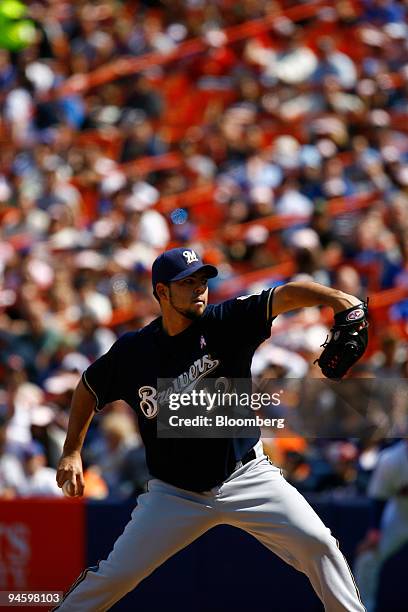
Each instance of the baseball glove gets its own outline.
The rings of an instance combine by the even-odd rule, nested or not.
[[[366,349],[368,341],[368,298],[367,301],[340,312],[335,315],[334,320],[334,325],[331,329],[331,338],[327,337],[325,342],[321,345],[324,349],[320,356],[314,363],[317,362],[322,372],[327,378],[340,380],[346,374],[350,367],[360,359],[364,353]]]

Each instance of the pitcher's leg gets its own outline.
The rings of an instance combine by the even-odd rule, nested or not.
[[[90,568],[83,573],[73,585],[60,606],[55,609],[65,612],[102,612],[108,609],[167,559],[196,539],[215,524],[215,511],[201,500],[199,496],[194,496],[159,481],[154,481],[149,486],[149,492],[138,497],[138,504],[132,513],[132,517],[121,536],[117,539],[109,556],[96,567]]]
[[[225,507],[230,509],[230,522],[252,534],[263,544],[297,569],[305,573],[328,612],[360,612],[364,611],[353,577],[346,561],[339,549],[336,540],[302,495],[284,479],[279,470],[265,459],[260,461],[255,460],[253,468],[250,464],[225,484],[223,490],[223,499]]]

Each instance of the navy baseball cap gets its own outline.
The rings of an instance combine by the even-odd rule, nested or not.
[[[219,274],[217,268],[209,264],[204,264],[200,256],[192,249],[183,247],[173,249],[166,251],[157,257],[152,266],[152,277],[153,293],[156,295],[155,289],[158,282],[166,283],[183,279],[200,270],[206,271],[209,279],[215,277]]]

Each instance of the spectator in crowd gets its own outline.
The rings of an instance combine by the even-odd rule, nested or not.
[[[139,458],[136,450],[140,447],[141,443],[132,418],[125,412],[112,411],[103,419],[101,426],[102,438],[98,439],[87,449],[86,454],[88,463],[100,466],[103,477],[108,487],[110,496],[124,497],[128,496],[136,490],[140,493],[143,489],[143,478],[147,476],[147,471],[143,453]],[[131,468],[135,469],[135,473],[131,474]]]
[[[23,470],[20,462],[15,454],[7,450],[7,438],[6,433],[7,423],[4,416],[0,416],[0,499],[11,499],[17,496],[23,488],[25,479]]]
[[[82,2],[78,5],[46,1],[29,3],[26,11],[36,26],[36,39],[18,54],[0,48],[0,369],[0,389],[7,397],[7,426],[3,425],[2,463],[12,465],[10,473],[24,472],[32,463],[43,474],[43,454],[22,461],[21,451],[35,439],[42,441],[51,467],[64,431],[74,380],[124,332],[143,326],[159,313],[151,294],[148,271],[157,254],[167,247],[189,243],[221,270],[211,293],[220,300],[304,275],[360,296],[407,288],[408,244],[408,139],[404,123],[408,102],[406,37],[408,30],[406,5],[393,1],[340,2],[311,14],[305,2],[295,7],[305,15],[290,19],[286,13],[294,4],[285,0],[243,2],[232,11],[229,3],[142,3]],[[324,311],[313,310],[277,318],[272,341],[262,348],[256,370],[260,377],[316,377],[314,362],[328,329]],[[146,474],[136,432],[122,413],[103,414],[93,432],[89,477],[96,476],[108,457],[113,471],[107,475],[108,494],[121,497],[142,491]],[[374,372],[378,378],[406,374],[408,301],[399,292],[391,305],[372,299],[371,339],[386,329],[390,340],[368,348],[370,364],[360,375],[365,385]],[[362,435],[386,423],[401,434],[406,411],[399,391],[390,395],[383,387],[369,423],[344,418],[337,429],[346,438],[357,429]],[[338,474],[339,463],[330,464],[325,441],[280,457],[299,484],[307,472],[304,486],[317,491],[322,465]],[[318,393],[316,410],[323,426],[333,427],[335,409]],[[365,449],[364,443],[340,477],[347,480]],[[4,484],[5,495],[19,494],[19,486]],[[194,37],[198,52],[183,51]],[[265,29],[244,26],[255,18]],[[94,489],[106,495],[102,482]],[[67,356],[76,355],[74,368]]]
[[[56,484],[56,470],[46,466],[46,458],[44,449],[39,442],[32,440],[22,452],[22,461],[25,477],[25,481],[18,493],[24,497],[51,497],[53,496],[57,497],[61,496],[62,491]]]

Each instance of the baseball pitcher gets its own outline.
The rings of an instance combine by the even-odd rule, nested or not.
[[[291,282],[242,299],[232,299],[216,305],[208,305],[208,279],[217,276],[217,268],[204,264],[196,252],[189,248],[176,248],[163,253],[155,260],[152,270],[153,293],[160,303],[162,316],[138,331],[127,333],[85,371],[73,397],[67,436],[57,475],[58,486],[69,487],[73,495],[82,496],[84,487],[80,452],[90,423],[95,412],[114,400],[124,399],[136,411],[151,478],[148,491],[140,496],[128,524],[106,560],[84,571],[68,592],[58,609],[71,612],[106,611],[168,558],[218,524],[229,524],[247,531],[283,560],[308,576],[312,586],[328,612],[360,612],[364,610],[352,575],[335,539],[300,493],[285,481],[279,469],[270,463],[263,451],[260,434],[250,438],[194,438],[173,439],[157,437],[157,379],[177,379],[182,376],[250,378],[251,361],[256,348],[270,336],[272,321],[280,314],[297,308],[320,305],[332,306],[335,319],[331,337],[319,359],[323,374],[339,380],[363,353],[367,343],[367,306],[356,297],[312,282]]]

